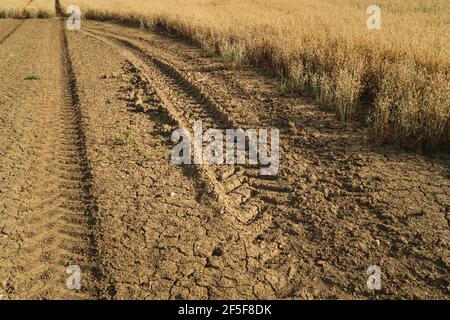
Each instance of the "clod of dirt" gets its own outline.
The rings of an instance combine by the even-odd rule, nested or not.
[[[260,234],[256,236],[256,240],[262,241],[268,238],[267,237],[265,234]]]
[[[5,237],[13,236],[12,235],[12,229],[6,226],[3,226],[0,230],[0,235],[1,235]]]
[[[330,197],[330,190],[328,188],[324,188],[323,192],[324,196],[328,201]]]
[[[118,74],[116,73],[113,73],[109,74],[103,74],[101,77],[101,79],[111,79],[118,78]]]
[[[223,249],[219,247],[217,247],[213,249],[212,255],[214,256],[218,256],[218,257],[223,255],[224,253]]]
[[[303,300],[313,300],[314,298],[314,297],[311,293],[304,291],[298,291],[295,293],[295,297],[296,296]]]
[[[128,96],[128,100],[131,101],[135,101],[136,97],[136,93],[133,91],[132,90]]]
[[[222,263],[217,256],[213,256],[211,257],[207,257],[206,265],[205,266],[206,268],[221,269],[222,265]]]
[[[327,266],[328,264],[326,261],[320,260],[316,262],[317,265],[323,267]]]
[[[171,134],[173,130],[173,127],[172,126],[168,124],[164,124],[161,128],[161,132],[167,134]]]
[[[409,243],[407,239],[405,237],[401,236],[400,235],[399,240],[404,244],[408,244]]]
[[[147,98],[147,102],[150,103],[161,103],[161,102],[160,98],[156,95],[152,95],[151,97]]]
[[[312,172],[311,172],[307,174],[307,178],[306,176],[308,182],[313,183],[313,184],[317,182],[317,180],[318,180],[316,175]]]
[[[146,112],[146,107],[144,103],[143,102],[141,97],[139,97],[135,102],[135,107],[137,111],[142,112]]]

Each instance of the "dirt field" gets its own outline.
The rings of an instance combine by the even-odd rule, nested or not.
[[[106,23],[83,21],[81,31],[66,31],[64,18],[0,21],[0,298],[5,299],[376,299],[448,299],[450,295],[450,156],[445,154],[426,156],[386,147],[376,147],[366,142],[367,127],[355,121],[344,130],[331,112],[322,111],[310,100],[293,94],[280,97],[277,81],[261,71],[247,67],[235,72],[225,64],[178,38]],[[213,128],[280,128],[281,159],[279,175],[272,179],[259,175],[258,167],[239,165],[207,166],[177,166],[170,161],[170,133],[179,126],[191,127],[195,120],[202,120],[205,126]],[[82,290],[66,289],[66,266],[78,264],[82,271]],[[371,265],[381,266],[382,288],[378,291],[368,290],[366,269]],[[129,98],[139,91],[144,93],[144,106],[138,106]]]

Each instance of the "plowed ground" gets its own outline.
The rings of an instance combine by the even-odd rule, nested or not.
[[[366,141],[366,128],[358,122],[343,130],[329,112],[322,111],[308,99],[293,95],[279,96],[275,80],[261,70],[246,68],[235,72],[217,58],[209,56],[178,38],[112,24],[83,21],[81,31],[66,31],[64,19],[57,18],[44,20],[0,20],[0,297],[4,299],[126,299],[321,299],[449,298],[450,238],[450,161],[448,155],[425,156],[385,147],[375,147]],[[279,174],[274,178],[260,176],[258,167],[239,165],[205,166],[177,166],[170,161],[170,133],[178,127],[191,128],[195,120],[202,120],[205,128],[280,128],[281,161]],[[82,290],[66,289],[67,266],[78,264],[82,271]],[[382,290],[368,291],[366,269],[371,265],[381,266]],[[136,93],[143,94],[144,106],[133,103]],[[34,80],[24,80],[31,75],[39,76]]]

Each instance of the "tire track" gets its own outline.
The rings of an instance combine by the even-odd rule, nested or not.
[[[90,34],[96,36],[101,36],[112,39],[126,47],[149,65],[158,70],[160,79],[159,83],[167,83],[178,88],[173,90],[182,97],[183,101],[187,101],[189,103],[177,103],[176,106],[169,102],[170,97],[163,97],[163,105],[171,105],[167,109],[181,127],[190,128],[196,120],[201,120],[208,128],[229,129],[246,128],[235,121],[214,98],[203,89],[196,84],[194,79],[189,75],[184,73],[168,62],[146,51],[134,43],[126,39],[120,37],[109,35],[103,35],[93,32],[88,29]],[[224,171],[218,167],[214,167],[214,175],[213,180],[215,184],[221,185],[220,189],[224,190],[225,196],[230,197],[228,201],[238,208],[245,202],[250,200],[242,200],[236,190],[240,188],[243,184],[248,184],[248,188],[255,192],[259,190],[265,190],[265,201],[269,200],[275,203],[279,203],[278,196],[293,191],[288,187],[276,184],[277,177],[263,176],[259,174],[260,166],[244,165],[234,165]]]
[[[210,95],[197,85],[192,78],[161,58],[153,55],[127,39],[111,35],[105,35],[83,29],[84,33],[110,47],[117,48],[128,61],[129,65],[128,70],[134,77],[135,90],[130,92],[131,96],[142,95],[143,101],[156,101],[166,111],[168,120],[166,125],[184,128],[191,128],[195,120],[202,120],[204,127],[222,129],[241,128],[224,110],[222,106]],[[274,228],[272,218],[278,205],[289,204],[290,188],[277,182],[277,177],[259,175],[260,166],[256,165],[227,165],[217,166],[195,165],[196,175],[203,190],[203,199],[207,199],[212,206],[217,205],[216,209],[224,219],[231,221],[240,237],[251,247],[258,236],[264,238],[263,234]],[[278,248],[279,244],[284,243],[283,238],[271,242],[276,246],[261,259],[261,268],[272,274],[277,270],[273,282],[268,281],[268,286],[280,296],[284,294],[283,290],[288,278],[288,271],[291,265],[287,254],[282,254]]]
[[[221,211],[229,209],[224,191],[212,172],[205,166],[198,165],[200,166],[194,166],[201,181],[205,186],[205,190],[210,190],[204,196],[219,202],[223,205],[217,208],[217,209]],[[176,110],[177,106],[173,104],[170,97],[159,90],[157,94],[166,110],[171,122],[183,128],[189,128],[189,123],[185,117],[180,116]],[[194,108],[193,111],[196,115],[209,124],[214,124],[216,121],[210,118],[208,111],[207,113],[202,107],[197,105],[197,97],[194,97],[189,94],[183,93],[184,89],[178,87],[177,94],[183,94],[182,99],[188,102],[189,106]],[[122,51],[121,53],[128,58],[133,67],[139,69],[138,65],[142,66],[146,69],[144,71],[153,76],[156,70],[150,70],[144,60],[129,50]],[[158,79],[158,84],[169,83],[178,86],[178,83],[163,73],[157,75],[165,77]],[[114,46],[114,44],[93,34],[87,33],[87,35],[109,46]],[[146,84],[150,83],[149,79],[145,78],[138,79]],[[218,124],[223,128],[224,124]],[[155,80],[152,76],[152,81]]]
[[[239,73],[238,79],[228,78],[225,72],[215,72],[220,66],[211,68],[209,59],[201,58],[197,60],[199,54],[189,53],[189,45],[180,45],[171,38],[163,39],[145,31],[137,32],[130,29],[108,24],[97,24],[91,23],[90,28],[106,33],[112,33],[140,44],[149,52],[164,59],[182,70],[189,70],[201,84],[206,83],[210,92],[221,101],[232,115],[243,111],[242,105],[236,107],[229,103],[234,97],[221,88],[231,84],[229,92],[244,93],[238,97],[256,113],[261,125],[284,128],[281,133],[282,139],[289,150],[284,153],[283,160],[301,158],[302,165],[294,164],[289,172],[291,176],[298,174],[296,195],[287,199],[296,203],[283,207],[290,210],[278,210],[277,223],[285,234],[299,230],[314,248],[320,248],[325,251],[307,255],[309,259],[321,266],[323,261],[331,262],[336,276],[320,275],[326,282],[335,283],[343,290],[364,292],[363,288],[364,279],[358,279],[358,272],[363,271],[369,263],[381,264],[384,258],[396,250],[405,250],[405,255],[394,262],[402,265],[401,269],[406,270],[419,263],[416,256],[404,248],[414,242],[414,250],[423,250],[421,260],[422,272],[433,266],[439,278],[446,273],[445,266],[440,260],[445,246],[438,245],[422,249],[411,235],[422,232],[417,228],[405,229],[394,224],[400,210],[395,208],[389,222],[385,217],[380,218],[380,213],[391,207],[395,207],[396,203],[412,202],[417,207],[434,207],[433,211],[438,212],[439,225],[444,220],[448,227],[448,216],[444,201],[439,201],[433,191],[424,193],[420,186],[417,195],[401,195],[401,190],[394,191],[399,183],[398,171],[391,167],[387,159],[381,159],[367,146],[360,146],[357,141],[365,141],[358,133],[353,136],[351,143],[340,138],[336,139],[339,129],[330,121],[326,120],[328,116],[316,111],[310,112],[296,112],[293,106],[298,106],[298,102],[293,103],[292,98],[275,99],[279,103],[267,103],[257,106],[252,99],[256,96],[265,97],[260,101],[271,101],[276,92],[261,93],[261,88],[254,92],[246,77]],[[377,163],[387,175],[395,177],[393,185],[397,185],[391,190],[384,184],[376,184],[361,175],[361,169],[368,165],[367,171],[379,171],[373,163]],[[361,231],[378,239],[384,239],[394,249],[382,248],[377,244],[379,240],[368,241],[359,239],[349,240],[342,236],[355,221]],[[364,242],[361,246],[362,250],[356,249],[348,258],[351,262],[344,264],[336,252],[346,252],[354,240]],[[412,271],[417,289],[427,283],[426,277],[416,271]],[[430,185],[445,185],[442,179],[445,175],[445,169],[442,175],[429,174]],[[390,194],[385,198],[387,205],[375,205],[378,192],[386,194],[387,190]],[[433,223],[428,217],[422,220],[420,230],[428,233],[427,227]],[[446,294],[445,280],[430,287]],[[432,236],[438,239],[449,239],[441,230],[440,233]],[[292,248],[300,248],[306,242],[300,239]],[[415,161],[407,160],[410,171],[416,165]],[[242,116],[241,123],[253,121]],[[339,250],[331,249],[339,242],[341,242]],[[404,159],[409,158],[400,152],[396,155]],[[343,218],[347,215],[352,216],[350,223]],[[427,166],[419,165],[420,170],[428,170]],[[355,272],[349,272],[348,265],[352,266]],[[405,236],[399,241],[400,234],[409,234]],[[395,290],[404,290],[400,284]],[[304,252],[299,251],[299,256],[305,256]],[[409,220],[406,213],[403,221]],[[262,79],[257,77],[258,86]],[[300,223],[301,228],[294,228]],[[387,150],[381,150],[382,155]],[[207,73],[212,69],[212,74]]]
[[[94,236],[96,203],[91,191],[92,186],[89,166],[86,156],[86,150],[81,113],[78,104],[77,88],[63,25],[64,21],[52,20],[51,37],[50,41],[55,58],[49,60],[46,75],[52,81],[52,88],[46,92],[46,100],[41,106],[39,113],[35,115],[39,124],[40,136],[39,144],[29,166],[28,178],[34,182],[32,189],[28,191],[21,210],[24,217],[20,234],[21,239],[17,252],[11,258],[15,267],[9,277],[10,298],[43,299],[90,299],[98,296],[98,268],[97,252]],[[69,276],[65,269],[71,265],[78,265],[81,269],[81,290],[69,290],[66,286],[66,280]]]
[[[63,167],[68,175],[73,180],[68,180],[68,176],[60,175],[67,180],[63,181],[65,186],[77,190],[72,194],[76,197],[66,196],[70,200],[64,209],[71,210],[72,214],[69,220],[74,224],[84,226],[85,237],[88,241],[86,250],[84,252],[84,258],[88,260],[87,264],[90,275],[90,281],[92,281],[90,294],[99,295],[100,272],[98,268],[100,262],[97,249],[95,237],[95,229],[97,225],[96,214],[97,210],[97,202],[92,190],[92,178],[91,169],[87,155],[86,139],[83,128],[83,122],[78,93],[76,76],[73,67],[68,45],[68,41],[65,26],[65,20],[61,19],[62,34],[63,58],[66,102],[63,111],[67,116],[63,124],[65,127],[65,136],[71,138],[64,146],[63,150],[66,154],[65,162],[63,160]],[[78,237],[76,233],[70,234],[73,238]],[[72,172],[77,176],[71,176]],[[79,170],[73,172],[74,168]]]

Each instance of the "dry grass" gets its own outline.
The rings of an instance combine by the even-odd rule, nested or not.
[[[152,29],[157,28],[180,34],[212,54],[219,54],[234,68],[239,68],[242,63],[270,67],[280,79],[280,94],[294,90],[311,94],[324,106],[334,110],[339,120],[344,124],[351,119],[362,102],[368,102],[373,108],[369,121],[373,138],[380,142],[427,149],[439,147],[450,148],[450,31],[450,0],[376,0],[382,10],[382,30],[368,30],[366,8],[374,2],[370,0],[152,0],[61,0],[62,5],[78,4],[86,18],[116,21]]]
[[[52,0],[1,0],[0,5],[0,18],[18,18],[22,19],[37,18],[47,18],[55,16],[55,2]]]

